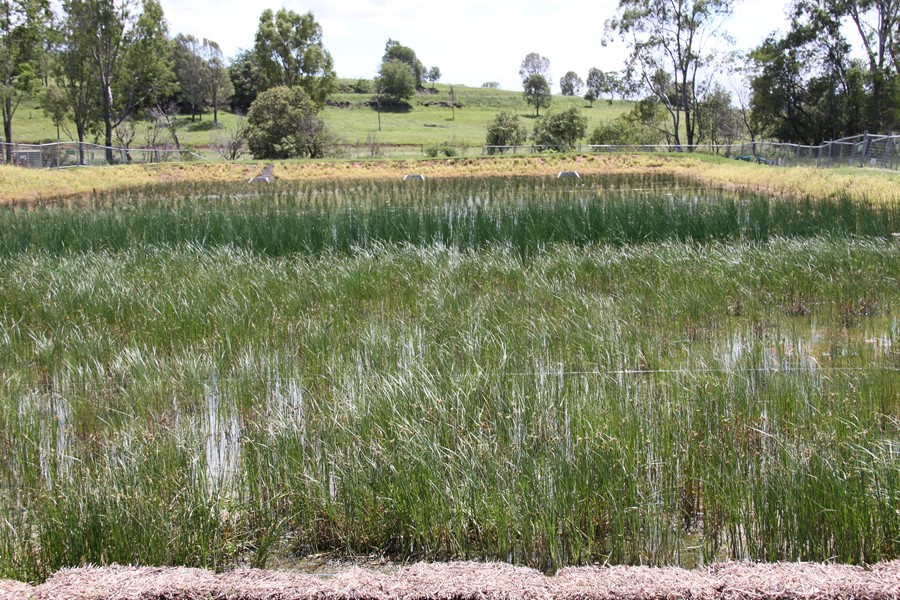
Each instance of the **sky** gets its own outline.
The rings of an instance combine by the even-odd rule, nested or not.
[[[550,60],[553,89],[558,93],[558,81],[569,70],[577,72],[583,80],[592,66],[608,72],[621,70],[628,52],[621,42],[602,46],[604,22],[615,14],[616,0],[452,0],[448,2],[413,0],[313,0],[301,3],[295,0],[248,2],[244,0],[160,0],[172,35],[180,33],[217,41],[228,59],[252,45],[261,12],[268,7],[274,10],[284,7],[299,13],[312,11],[323,30],[323,45],[332,55],[337,76],[343,78],[370,78],[375,75],[389,37],[413,49],[426,67],[439,66],[442,76],[440,82],[478,87],[487,81],[498,81],[503,89],[518,90],[521,86],[518,70],[524,56],[535,51]],[[737,50],[748,50],[759,44],[771,31],[787,29],[784,0],[737,0],[734,12],[724,28],[735,40]]]

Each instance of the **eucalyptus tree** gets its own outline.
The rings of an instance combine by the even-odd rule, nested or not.
[[[99,81],[95,74],[92,63],[84,56],[82,38],[86,33],[81,30],[74,30],[64,37],[55,49],[51,70],[51,76],[65,100],[65,107],[68,111],[75,126],[75,134],[78,142],[79,164],[84,164],[84,150],[83,145],[88,131],[96,127],[100,121],[99,99],[101,94]],[[45,100],[45,110],[56,112],[60,107],[58,103],[54,110],[52,97],[48,96]]]
[[[314,103],[319,107],[323,106],[327,97],[334,89],[336,76],[331,55],[322,45],[322,30],[311,11],[303,15],[283,8],[275,12],[268,8],[261,14],[255,38],[255,51],[256,59],[269,85],[296,86],[302,87]]]
[[[685,132],[688,146],[696,142],[698,124],[694,114],[695,105],[701,100],[704,92],[704,70],[714,65],[720,54],[712,47],[715,38],[728,39],[723,30],[723,23],[732,12],[733,0],[619,0],[615,16],[605,22],[604,43],[617,34],[631,50],[626,70],[638,77],[665,108],[671,118],[676,147],[682,147],[681,130]],[[659,86],[660,73],[667,75],[672,85]]]
[[[609,104],[612,104],[614,95],[622,89],[619,76],[614,72],[604,72],[597,68],[590,68],[588,74],[586,81],[586,87],[593,96],[595,100],[605,96]]]
[[[412,71],[415,79],[415,89],[421,89],[424,80],[428,74],[423,64],[418,58],[414,50],[409,47],[403,45],[396,40],[388,39],[385,46],[385,52],[382,58],[382,64],[395,60],[406,63]]]
[[[218,124],[218,111],[226,105],[234,94],[234,87],[225,64],[224,56],[218,44],[211,40],[204,39],[202,50],[208,69],[209,80],[208,93],[208,102],[213,111],[214,124]]]
[[[573,71],[569,71],[560,79],[560,87],[562,95],[569,96],[573,96],[580,95],[581,90],[584,86],[584,83],[578,74]]]
[[[0,111],[2,115],[4,138],[7,144],[12,144],[12,119],[21,101],[35,92],[40,83],[39,71],[41,62],[42,44],[51,17],[48,0],[0,0]],[[11,160],[11,146],[7,145],[5,155],[7,163]]]
[[[155,100],[172,92],[174,84],[166,25],[161,6],[156,0],[82,0],[63,0],[69,48],[75,61],[81,58],[85,67],[78,76],[94,79],[98,96],[99,118],[105,139],[107,162],[113,162],[112,146],[114,129],[141,109],[152,104]]]
[[[535,108],[535,117],[539,116],[539,112],[540,108],[549,108],[551,99],[551,89],[548,81],[543,75],[535,73],[527,78],[523,84],[524,90],[523,94],[527,103]]]
[[[541,75],[550,87],[551,84],[550,73],[550,63],[549,59],[535,52],[530,52],[523,60],[520,66],[519,74],[524,85],[533,75]]]
[[[209,91],[211,75],[209,65],[205,59],[203,45],[195,36],[179,34],[175,38],[173,44],[174,73],[178,84],[180,101],[189,106],[191,121],[195,120],[195,116],[199,113],[202,121],[202,109],[210,95]]]
[[[257,54],[254,50],[240,50],[237,55],[230,60],[227,70],[233,89],[233,94],[230,100],[230,106],[232,111],[246,114],[253,102],[261,91],[265,91],[269,87]]]
[[[814,50],[814,56],[821,57],[818,66],[814,63],[807,66],[822,72],[828,72],[839,79],[842,89],[852,84],[855,55],[861,56],[860,65],[867,94],[862,107],[863,122],[861,127],[870,131],[886,132],[896,128],[900,122],[900,0],[796,0],[791,7],[791,29],[781,40],[797,48],[804,46]]]

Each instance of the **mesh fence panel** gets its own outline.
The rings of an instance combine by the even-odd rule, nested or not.
[[[106,147],[92,143],[61,142],[44,144],[2,144],[3,157],[9,156],[9,162],[18,166],[36,168],[59,168],[64,167],[105,165],[110,163],[107,156],[107,151],[111,154],[113,164],[145,164],[167,162],[178,162],[198,160],[206,160],[201,155],[189,150],[170,148],[136,148]]]
[[[760,141],[718,145],[579,145],[571,149],[578,152],[607,153],[615,152],[638,153],[692,153],[711,154],[776,166],[852,166],[900,169],[900,136],[874,135],[867,134],[828,142],[815,146]],[[2,144],[3,157],[8,157],[8,162],[22,167],[47,168],[115,164],[142,164],[209,160],[195,151],[168,147],[148,148],[109,148],[92,143],[60,142],[45,144]],[[424,147],[412,149],[389,147],[372,148],[356,146],[345,146],[342,153],[346,158],[366,154],[370,157],[407,157],[424,153]],[[481,155],[512,154],[535,154],[549,152],[566,152],[570,148],[561,146],[539,146],[530,144],[515,146],[481,146]],[[454,148],[455,155],[469,155],[470,147]]]

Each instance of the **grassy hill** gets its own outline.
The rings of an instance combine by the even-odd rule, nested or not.
[[[390,154],[421,154],[422,146],[445,143],[458,147],[480,147],[484,142],[487,124],[499,110],[512,110],[521,115],[530,131],[534,121],[534,109],[527,105],[521,92],[458,86],[453,86],[458,108],[450,109],[450,85],[437,85],[435,89],[416,93],[408,110],[383,111],[381,115],[381,130],[378,129],[378,113],[370,104],[372,94],[334,93],[322,114],[331,131],[345,144],[359,147],[361,153],[370,145]],[[56,128],[35,102],[23,102],[16,113],[13,124],[14,140],[23,143],[57,140]],[[179,117],[178,137],[182,145],[201,148],[209,145],[218,132],[233,125],[238,117],[226,112],[219,112],[219,128],[214,126],[211,113],[204,114],[201,120],[192,121],[188,116]],[[631,102],[617,101],[611,104],[601,100],[594,103],[592,109],[582,98],[553,96],[550,110],[559,110],[574,106],[582,107],[589,120],[589,132],[602,120],[610,119],[630,109]],[[146,146],[148,123],[138,123],[132,147]],[[60,138],[65,141],[71,138],[61,131]],[[341,82],[346,90],[351,82]]]

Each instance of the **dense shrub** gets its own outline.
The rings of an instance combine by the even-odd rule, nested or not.
[[[521,123],[518,115],[511,111],[500,111],[487,126],[486,145],[491,146],[505,146],[518,145],[524,143],[527,138],[527,131],[524,125]],[[496,149],[490,148],[489,153],[493,154],[495,150],[502,152],[502,149]]]
[[[328,133],[324,121],[317,115],[317,108],[305,91],[299,87],[287,87],[279,86],[261,93],[251,106],[247,119],[248,123],[247,144],[255,159],[316,158],[328,155],[335,145],[332,136]]]
[[[634,118],[632,114],[624,114],[612,119],[603,121],[593,131],[589,139],[590,145],[653,145],[661,143],[663,139],[662,132],[647,125]]]
[[[536,145],[574,147],[578,140],[584,137],[587,129],[588,119],[577,107],[572,107],[563,111],[548,114],[535,124],[532,136]]]

